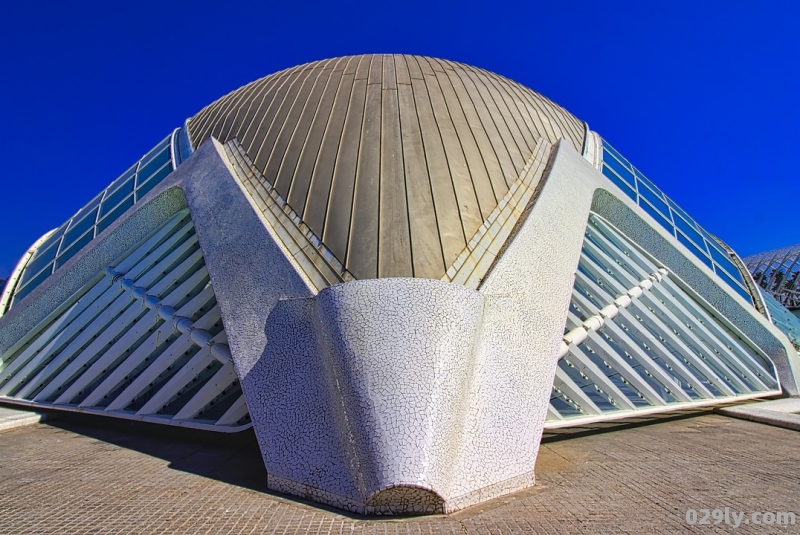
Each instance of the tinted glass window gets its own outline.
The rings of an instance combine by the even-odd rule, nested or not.
[[[55,270],[62,266],[79,251],[93,239],[92,233],[87,233],[66,250],[60,253],[58,258],[56,259]]]
[[[71,244],[82,236],[85,232],[90,230],[94,227],[96,220],[96,208],[95,211],[86,215],[82,220],[73,222],[64,237],[61,249],[64,250],[68,248]]]
[[[644,210],[656,219],[656,221],[669,231],[672,234],[674,234],[674,228],[672,224],[661,214],[651,206],[645,201],[641,201],[640,205]]]
[[[129,169],[113,182],[107,189],[107,194],[113,193],[120,185],[124,183],[128,180],[134,177],[138,164],[138,163]]]
[[[673,213],[673,218],[674,222],[678,228],[696,244],[703,249],[705,249],[704,241],[702,236],[697,232],[693,226],[683,220],[677,213]]]
[[[694,254],[704,263],[713,269],[716,264],[727,272],[726,282],[733,282],[735,291],[740,292],[741,287],[732,280],[741,279],[741,275],[726,253],[702,227],[673,201],[664,195],[662,191],[637,169],[633,167],[612,147],[603,140],[603,174],[619,185],[622,179],[629,180],[630,173],[625,167],[630,167],[637,180],[636,188],[638,195],[634,198],[641,207],[672,233]],[[716,262],[712,262],[709,254],[713,254]],[[615,176],[612,170],[620,177]],[[629,194],[629,190],[623,189]],[[705,252],[706,249],[712,253]]]
[[[116,206],[118,204],[128,197],[133,191],[133,181],[132,179],[121,186],[113,193],[104,200],[101,206],[100,218],[103,218],[107,214],[113,210]]]
[[[172,169],[171,165],[167,165],[154,175],[145,183],[137,189],[136,198],[137,201],[143,197],[148,192],[159,183],[167,176],[171,173]]]
[[[731,275],[737,279],[741,281],[739,271],[728,255],[724,255],[712,247],[709,247],[713,260]]]
[[[142,184],[147,181],[150,177],[152,175],[170,161],[170,155],[169,151],[164,151],[158,155],[152,160],[141,167],[138,174],[137,184]]]
[[[21,287],[30,279],[39,273],[44,268],[50,264],[54,258],[57,250],[57,245],[53,245],[42,255],[37,257],[31,262],[29,262],[20,278],[19,285]]]
[[[612,171],[611,169],[604,165],[603,168],[603,174],[607,177],[619,187],[630,197],[635,200],[637,199],[636,193],[634,189],[620,178],[617,174]]]
[[[680,242],[684,244],[692,253],[705,263],[708,267],[713,269],[712,263],[710,259],[706,254],[702,253],[700,249],[692,242],[680,233],[678,233],[677,236]]]
[[[634,169],[637,178],[644,183],[655,192],[657,192],[657,195],[661,198],[663,198],[663,194],[660,189],[642,174],[638,169]]]
[[[34,289],[50,276],[51,272],[49,271],[44,271],[38,275],[29,283],[25,286],[20,288],[16,293],[14,298],[14,302],[17,302],[32,291]]]
[[[73,221],[77,221],[83,218],[84,216],[97,207],[101,199],[103,194],[101,193],[86,205],[73,217]]]
[[[632,167],[628,161],[617,151],[610,145],[607,142],[603,141],[603,146],[606,151],[610,153],[620,161],[624,163],[628,167]]]
[[[666,203],[659,196],[644,185],[640,185],[638,190],[639,194],[645,198],[649,203],[661,212],[666,219],[671,218],[669,209]]]
[[[58,243],[63,235],[70,221],[67,221],[57,230],[54,233],[51,237],[50,237],[41,245],[36,254],[37,256],[47,250],[51,246]]]
[[[624,180],[634,187],[635,182],[633,174],[613,158],[608,158],[604,160],[604,164],[608,165],[612,169]]]
[[[696,224],[694,220],[682,209],[673,201],[667,197],[667,200],[673,210],[682,216],[684,220],[690,224],[690,225],[695,226]]]
[[[113,210],[101,221],[97,224],[97,234],[103,231],[129,208],[134,204],[133,196],[130,196]]]

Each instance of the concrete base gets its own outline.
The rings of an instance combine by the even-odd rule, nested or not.
[[[723,415],[757,422],[789,429],[800,431],[800,398],[789,398],[748,404],[731,407],[720,408],[716,411]]]
[[[6,430],[38,423],[47,419],[49,415],[42,413],[31,412],[0,407],[0,431],[4,431]]]

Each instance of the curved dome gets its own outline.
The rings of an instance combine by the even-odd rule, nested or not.
[[[584,125],[566,110],[518,83],[486,71],[450,61],[408,55],[362,55],[319,61],[281,71],[246,85],[211,104],[186,123],[195,148],[211,135],[223,143],[236,138],[265,179],[351,274],[358,279],[399,276],[441,278],[519,176],[540,139],[554,143],[563,137],[580,151],[584,137]]]

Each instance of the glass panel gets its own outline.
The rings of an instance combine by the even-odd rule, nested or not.
[[[667,197],[667,200],[672,209],[683,217],[685,221],[689,222],[689,224],[693,226],[696,225],[695,221],[684,211],[671,199]]]
[[[721,270],[717,270],[716,272],[718,276],[724,280],[727,284],[745,298],[749,302],[753,302],[748,292],[743,288],[731,277],[728,274]]]
[[[55,270],[64,265],[66,262],[86,245],[93,240],[94,237],[92,232],[88,232],[79,239],[68,249],[60,254],[56,261]]]
[[[103,201],[101,206],[100,217],[102,218],[116,207],[116,205],[128,197],[133,192],[133,180],[129,180],[128,182],[121,186],[116,191]]]
[[[120,185],[124,183],[135,175],[138,163],[129,169],[113,182],[107,189],[107,194],[113,193]]]
[[[730,274],[733,275],[740,280],[739,272],[734,263],[730,259],[729,255],[723,255],[713,247],[709,250],[714,261],[718,264]]]
[[[568,402],[563,394],[554,392],[550,400],[551,405],[555,408],[562,417],[566,418],[574,416],[579,416],[583,414],[574,406]]]
[[[21,300],[51,275],[51,273],[49,270],[45,270],[36,277],[28,284],[24,288],[20,288],[15,295],[14,299],[13,304],[15,304]]]
[[[593,382],[584,376],[575,366],[570,363],[569,357],[565,357],[559,361],[558,365],[560,369],[566,373],[579,388],[601,411],[606,412],[618,410],[610,401],[607,395],[602,395],[595,386]]]
[[[704,228],[698,225],[698,229],[705,238],[708,244],[709,249],[715,248],[720,254],[726,255],[725,251],[717,244],[716,239],[709,234]]]
[[[190,144],[186,130],[182,128],[179,132],[178,139],[178,145],[180,156],[178,164],[184,161],[190,156],[192,152]]]
[[[608,167],[604,165],[603,168],[603,174],[613,182],[619,187],[630,197],[634,200],[637,199],[635,190],[629,185],[625,182],[615,173]]]
[[[654,208],[645,201],[641,199],[640,205],[647,213],[651,215],[654,219],[671,233],[674,234],[674,227],[671,222],[670,222]]]
[[[744,285],[744,281],[739,270],[731,271],[727,268],[726,268],[715,263],[715,272],[720,273],[718,272],[724,271],[727,273],[728,277],[734,280],[739,284]],[[734,267],[732,264],[730,267]]]
[[[689,250],[709,267],[713,269],[713,265],[709,257],[698,248],[694,243],[678,231],[677,236],[680,242],[686,246]]]
[[[104,230],[129,208],[134,204],[133,196],[131,195],[113,210],[97,225],[97,235]]]
[[[137,176],[137,185],[144,184],[150,177],[153,174],[166,164],[171,161],[170,156],[170,150],[166,150],[159,154],[152,160],[146,164],[143,165],[140,169]]]
[[[136,198],[137,202],[140,199],[167,176],[172,172],[172,168],[170,164],[167,164],[150,178],[147,182],[140,186],[136,193]]]
[[[152,149],[139,160],[144,164],[148,162],[152,158],[159,152],[169,147],[170,142],[171,138],[171,134],[161,141]],[[169,150],[166,150],[167,154],[169,154]]]
[[[643,182],[652,190],[657,193],[658,198],[663,198],[664,196],[660,189],[642,174],[638,169],[634,168],[635,175],[639,180]]]
[[[669,209],[667,205],[663,200],[647,187],[641,184],[638,190],[640,195],[647,199],[650,204],[661,212],[666,219],[670,220],[670,213]]]
[[[726,273],[723,280],[732,282],[732,286],[738,293],[742,291],[741,285],[736,283],[737,279],[743,283],[742,275],[728,256],[726,252],[713,237],[671,199],[665,196],[659,188],[606,142],[603,139],[603,174],[630,195],[630,190],[620,185],[631,178],[630,170],[635,177],[636,200],[641,207],[665,228],[677,236],[679,240],[703,262],[714,270],[718,269]],[[766,288],[768,280],[775,286],[775,280],[770,275],[773,270],[765,270],[764,274],[759,277],[759,283]]]
[[[681,218],[678,213],[673,212],[673,218],[674,222],[679,229],[697,245],[701,250],[705,249],[705,243],[702,236],[695,229],[695,228]]]
[[[96,221],[96,208],[95,212],[89,214],[80,221],[73,222],[64,237],[61,249],[65,250],[75,241],[82,236],[85,232],[93,227]]]
[[[616,158],[625,165],[630,168],[632,167],[628,161],[615,149],[604,140],[603,141],[603,147],[605,151],[609,153]],[[605,159],[605,153],[604,155],[604,161]]]
[[[67,221],[58,228],[51,237],[48,238],[40,247],[37,251],[35,258],[44,253],[47,249],[49,247],[54,244],[57,246],[69,222]]]
[[[603,163],[616,172],[620,177],[631,185],[631,187],[635,187],[635,180],[632,173],[612,158],[610,158]]]
[[[761,292],[762,297],[769,310],[773,324],[786,334],[796,346],[800,346],[800,320],[784,307],[772,296],[765,292]]]
[[[78,221],[82,218],[89,212],[96,208],[100,201],[103,195],[103,192],[97,196],[80,210],[72,219],[74,221]]]
[[[172,133],[163,139],[141,159],[111,183],[108,188],[85,205],[69,220],[60,226],[58,230],[43,243],[29,263],[34,270],[24,269],[20,282],[20,289],[25,279],[45,280],[36,273],[48,265],[61,247],[69,255],[58,259],[58,265],[63,265],[67,258],[73,254],[81,247],[93,239],[95,232],[91,230],[98,212],[103,220],[98,232],[106,228],[123,213],[134,204],[134,186],[138,180],[137,169],[144,167],[141,179],[143,186],[140,197],[152,188],[172,171],[171,150],[171,141],[174,136]],[[176,144],[182,145],[184,159],[191,153],[191,148],[186,134],[181,128],[177,134]],[[74,224],[67,232],[70,223]],[[61,244],[63,237],[67,237],[65,241]],[[143,167],[139,162],[146,162]]]
[[[51,263],[55,256],[57,249],[57,244],[48,249],[45,253],[35,259],[26,266],[20,278],[19,285],[21,287],[30,279],[39,273],[43,268]]]

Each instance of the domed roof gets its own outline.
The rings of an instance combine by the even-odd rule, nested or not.
[[[259,79],[217,100],[188,121],[189,135],[196,148],[211,135],[223,143],[236,138],[261,174],[350,273],[358,279],[400,276],[441,278],[519,176],[541,138],[552,143],[564,138],[580,151],[584,137],[584,124],[567,111],[522,85],[485,70],[449,61],[409,55],[361,55],[319,61],[291,68]]]

